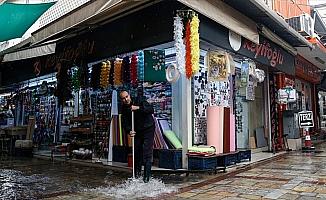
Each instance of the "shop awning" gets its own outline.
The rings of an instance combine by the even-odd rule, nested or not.
[[[249,40],[257,44],[259,43],[259,35],[257,29],[256,23],[252,20],[223,2],[224,1],[208,0],[178,0],[178,1],[191,8],[195,10],[205,16],[218,23],[235,32]]]
[[[20,38],[46,10],[54,4],[54,3],[29,4],[27,4],[4,3],[0,5],[0,30],[1,28],[0,35],[0,42],[16,38]]]
[[[315,47],[311,49],[308,49],[304,47],[296,47],[296,50],[297,48],[299,54],[301,55],[310,62],[319,68],[323,70],[325,70],[326,68],[326,49],[324,45],[316,38],[313,38],[309,40],[312,44]]]
[[[39,29],[32,33],[33,39],[33,44],[40,43],[50,39],[54,39],[57,35],[61,34],[66,31],[73,29],[80,29],[87,28],[95,26],[99,26],[101,22],[110,18],[125,15],[127,11],[133,8],[142,6],[151,3],[151,0],[137,0],[133,1],[127,0],[94,0],[83,6],[73,11],[51,23]]]
[[[226,0],[225,3],[231,6],[238,11],[243,13],[251,19],[256,22],[264,25],[289,44],[294,47],[303,47],[301,46],[312,48],[314,47],[302,36],[295,30],[280,16],[273,10],[268,7],[264,1],[258,0],[246,0],[246,3],[239,3],[239,0]]]
[[[53,44],[47,44],[40,46],[26,49],[10,53],[4,55],[3,62],[8,62],[17,60],[21,60],[35,57],[42,56],[55,53],[56,45],[56,43],[51,43]]]

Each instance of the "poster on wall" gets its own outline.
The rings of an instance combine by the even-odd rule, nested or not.
[[[195,118],[194,131],[194,144],[197,145],[203,144],[207,144],[207,121],[206,117],[203,118],[199,117],[197,118]]]
[[[306,110],[306,100],[304,95],[302,95],[301,98],[302,110]]]
[[[236,117],[235,124],[235,129],[237,137],[241,136],[243,133],[243,111],[242,98],[240,97],[236,97],[235,104],[235,119]]]
[[[223,52],[213,51],[211,51],[207,53],[208,65],[208,81],[227,81],[228,75],[227,70],[228,72],[227,65],[227,54]]]
[[[210,106],[218,106],[229,107],[230,105],[230,86],[229,81],[220,81],[216,82],[213,82],[209,83],[210,91]]]
[[[255,100],[255,82],[252,76],[249,76],[249,77],[246,89],[246,100]]]
[[[195,118],[198,117],[206,117],[206,109],[209,104],[209,96],[207,82],[207,68],[206,68],[202,65],[200,65],[200,67],[199,71],[194,77],[194,82],[193,80],[194,86],[194,114]]]
[[[243,61],[241,64],[241,68],[240,83],[240,87],[246,87],[248,82],[249,72],[249,62],[247,61]]]
[[[165,62],[165,52],[164,50],[160,50],[154,49],[156,50],[144,50],[144,81],[155,82],[159,82],[166,81]]]

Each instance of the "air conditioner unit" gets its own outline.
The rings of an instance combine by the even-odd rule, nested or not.
[[[287,19],[286,20],[288,24],[302,35],[305,36],[313,36],[313,29],[312,31],[313,23],[314,23],[312,18],[311,16],[307,14],[303,14],[303,15],[298,16]]]

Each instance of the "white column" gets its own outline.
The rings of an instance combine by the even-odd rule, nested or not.
[[[183,98],[179,98],[181,101],[181,122],[182,138],[183,149],[182,150],[182,160],[183,168],[188,168],[188,162],[186,152],[187,154],[188,149],[192,144],[192,105],[191,84],[191,80],[189,80],[184,76],[183,75],[181,80],[182,82],[181,91],[181,95],[179,95]]]
[[[180,139],[183,147],[182,152],[182,164],[183,168],[188,168],[188,162],[186,154],[189,148],[192,144],[192,105],[191,84],[191,80],[188,80],[185,75],[181,75],[178,81],[172,85],[172,129]]]
[[[177,82],[172,84],[172,127],[171,127],[172,129],[180,140],[182,139],[181,124],[180,119],[181,121],[181,102],[182,96],[180,90],[181,92],[181,85],[182,87],[181,81],[181,77]]]

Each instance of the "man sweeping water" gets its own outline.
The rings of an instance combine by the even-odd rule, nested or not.
[[[148,182],[151,175],[151,171],[153,150],[153,146],[155,126],[154,120],[152,115],[154,111],[153,107],[147,102],[146,98],[142,96],[134,98],[131,98],[128,92],[124,90],[120,92],[120,98],[123,104],[122,109],[122,120],[123,126],[126,132],[130,134],[131,137],[134,137],[134,154],[135,158],[134,163],[135,166],[133,170],[136,178],[140,178],[141,174],[142,163],[144,163],[144,173],[143,180],[146,184]],[[132,112],[134,112],[134,131],[132,131]]]

